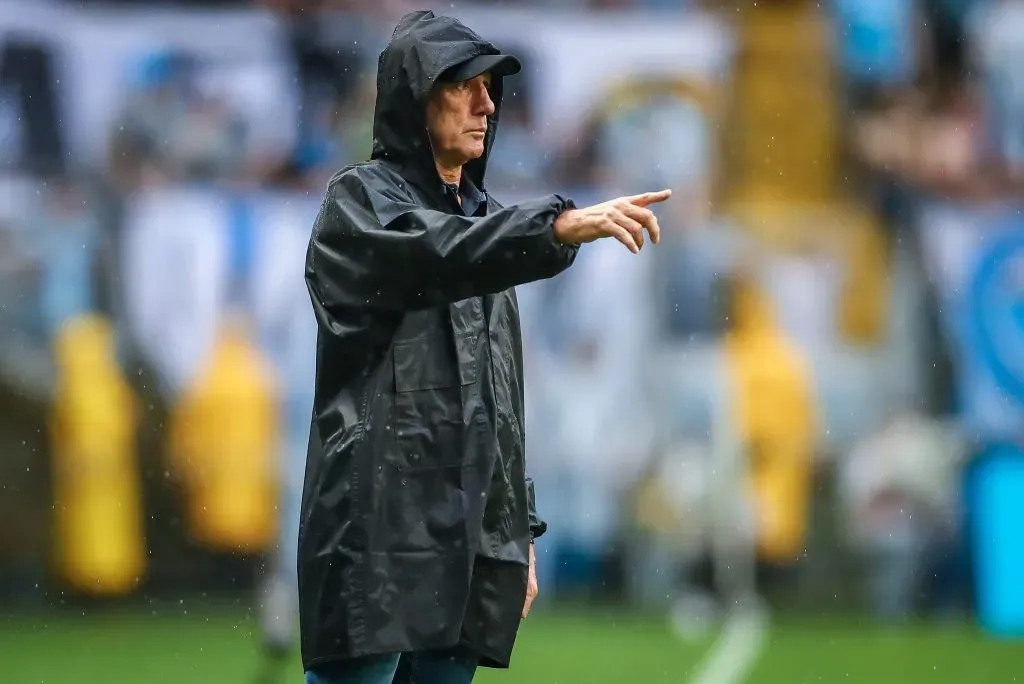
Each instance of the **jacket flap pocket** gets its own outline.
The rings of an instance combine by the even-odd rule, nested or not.
[[[470,335],[456,335],[454,349],[449,337],[438,334],[394,343],[394,366],[395,386],[396,392],[451,388],[474,383],[477,377],[475,338]]]

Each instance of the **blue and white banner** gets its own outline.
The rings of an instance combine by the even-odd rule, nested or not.
[[[961,415],[967,434],[983,441],[1014,441],[1024,437],[1024,215],[1018,206],[966,207],[938,203],[922,206],[919,218],[919,229],[930,279],[938,288],[944,329],[952,344],[959,385]]]
[[[124,274],[128,332],[171,392],[180,391],[202,370],[226,316],[235,310],[250,322],[253,341],[261,347],[280,374],[286,391],[291,383],[312,382],[316,329],[304,282],[305,251],[320,199],[298,194],[256,194],[234,195],[211,189],[176,188],[156,190],[137,196],[128,206],[125,217]]]

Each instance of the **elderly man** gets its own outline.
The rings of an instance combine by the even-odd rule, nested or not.
[[[660,235],[657,221],[646,205],[668,199],[668,191],[625,197],[581,210],[556,194],[505,209],[486,193],[483,174],[498,124],[503,76],[517,72],[521,65],[456,20],[422,11],[403,16],[379,61],[372,159],[340,171],[330,182],[307,252],[306,279],[319,326],[315,400],[300,525],[299,574],[302,656],[309,684],[470,683],[478,666],[507,667],[518,628],[536,594],[532,541],[546,529],[534,509],[532,485],[525,475],[521,334],[514,285],[557,275],[572,263],[580,244],[614,236],[633,253]]]

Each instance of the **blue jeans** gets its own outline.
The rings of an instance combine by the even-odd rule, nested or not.
[[[342,661],[318,667],[306,672],[306,684],[471,684],[479,661],[476,657],[461,650],[442,650],[372,656]]]

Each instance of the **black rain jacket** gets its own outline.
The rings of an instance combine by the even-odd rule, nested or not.
[[[426,98],[443,71],[477,55],[498,53],[497,48],[454,19],[423,11],[404,16],[379,60],[372,160],[345,168],[331,179],[307,250],[306,279],[319,326],[315,402],[304,486],[298,559],[303,667],[365,655],[460,646],[475,648],[483,666],[508,667],[526,590],[529,543],[546,527],[534,510],[532,483],[526,478],[521,333],[514,286],[558,274],[572,263],[577,250],[555,240],[553,222],[572,202],[556,194],[505,209],[489,197],[476,216],[467,217],[436,171],[425,125]],[[489,124],[485,150],[492,149],[502,94],[501,79],[495,79],[491,94],[497,109]],[[487,153],[463,169],[477,189],[483,189]]]

